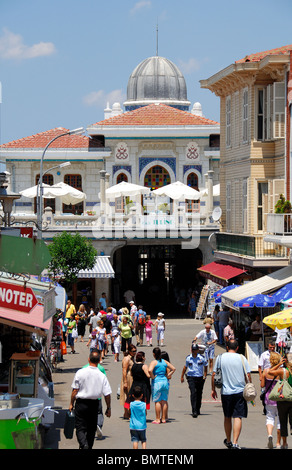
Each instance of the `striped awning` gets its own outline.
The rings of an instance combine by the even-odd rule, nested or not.
[[[92,269],[88,269],[79,271],[78,276],[78,278],[113,278],[115,277],[115,273],[111,264],[108,256],[97,256],[95,265]]]

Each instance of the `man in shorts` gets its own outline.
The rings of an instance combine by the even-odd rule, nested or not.
[[[238,349],[238,342],[235,340],[230,340],[227,345],[227,351],[221,355],[221,362],[222,380],[223,384],[221,390],[221,399],[224,416],[224,428],[226,436],[224,440],[224,445],[228,448],[240,449],[238,442],[242,427],[242,418],[246,418],[248,413],[247,407],[247,403],[243,396],[243,392],[245,385],[245,375],[242,360],[243,358],[249,381],[251,381],[250,371],[251,372],[249,364],[245,357],[237,353]],[[215,387],[214,377],[218,366],[218,356],[215,363],[215,368],[212,377],[212,391],[211,395],[213,399],[217,399],[217,393]],[[232,427],[233,429],[233,442],[231,441]]]

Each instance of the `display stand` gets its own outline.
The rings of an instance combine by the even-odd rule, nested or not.
[[[199,301],[197,307],[196,312],[195,319],[201,319],[205,317],[207,300],[208,297],[209,287],[208,285],[204,285],[202,289]]]

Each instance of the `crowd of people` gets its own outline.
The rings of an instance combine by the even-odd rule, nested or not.
[[[139,442],[146,449],[146,416],[152,400],[154,404],[155,418],[151,424],[165,424],[168,420],[168,400],[171,378],[176,369],[170,360],[167,352],[162,350],[165,337],[166,323],[163,312],[159,312],[155,321],[144,311],[142,305],[136,306],[134,300],[129,300],[126,306],[118,310],[100,301],[98,309],[87,314],[82,304],[77,311],[69,300],[66,311],[67,329],[64,325],[64,333],[73,354],[76,340],[84,341],[85,329],[87,324],[89,329],[89,339],[87,343],[89,350],[89,367],[87,371],[78,371],[73,382],[70,409],[75,405],[76,421],[76,433],[80,448],[92,448],[96,431],[102,436],[100,420],[103,416],[101,398],[104,394],[107,407],[105,415],[110,417],[111,413],[110,401],[112,392],[104,370],[101,365],[105,356],[109,353],[114,354],[115,363],[121,360],[121,380],[118,393],[124,419],[128,420],[133,448],[137,450]],[[230,310],[226,308],[221,309],[216,306],[214,313],[208,312],[202,323],[202,328],[193,339],[181,373],[181,384],[186,380],[189,388],[191,409],[193,418],[197,418],[200,414],[204,387],[208,372],[211,376],[212,398],[217,400],[216,374],[220,368],[222,380],[220,394],[224,419],[224,427],[225,435],[224,444],[227,448],[240,449],[238,442],[242,428],[242,419],[247,417],[248,412],[247,401],[244,395],[244,389],[247,381],[251,382],[251,368],[246,358],[240,353],[236,330]],[[269,399],[270,390],[285,377],[292,384],[292,365],[280,354],[275,352],[276,343],[270,341],[269,348],[261,356],[259,362],[259,376],[268,436],[268,448],[274,448],[272,429],[277,428],[276,447],[287,449],[288,422],[292,431],[292,401],[277,402]],[[147,365],[144,352],[136,349],[142,345],[152,347],[153,360]],[[215,359],[215,346],[219,342],[223,347],[223,352]],[[253,327],[256,335],[260,329],[256,323]],[[97,402],[95,407],[92,403],[93,395]],[[153,339],[153,329],[156,334],[155,346]],[[77,339],[72,333],[77,330]]]

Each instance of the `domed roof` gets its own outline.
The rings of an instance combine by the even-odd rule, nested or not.
[[[158,56],[153,56],[142,61],[133,71],[128,81],[127,92],[127,99],[124,103],[126,110],[132,110],[142,106],[154,103],[161,103],[176,107],[183,110],[188,110],[190,103],[187,99],[187,91],[185,79],[181,72],[175,64],[166,58]]]

